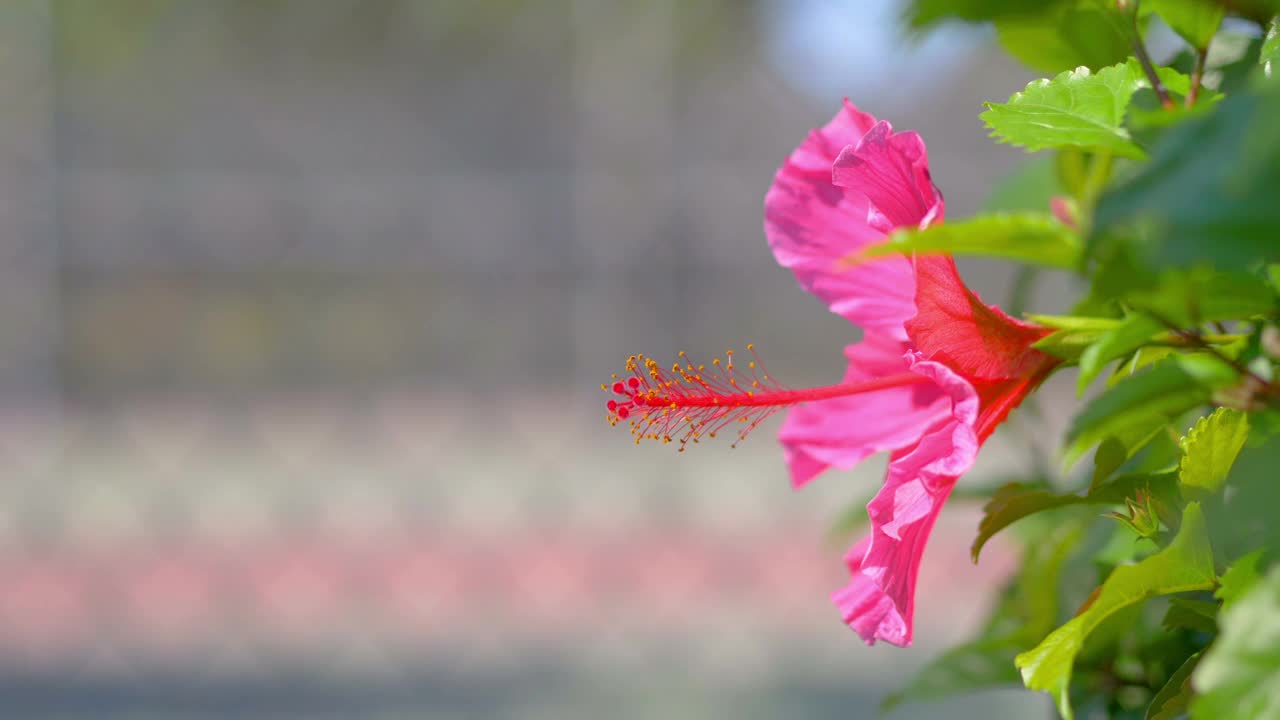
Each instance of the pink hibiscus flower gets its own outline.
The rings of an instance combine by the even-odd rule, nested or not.
[[[847,369],[841,384],[795,391],[770,378],[754,351],[745,373],[734,365],[732,354],[708,368],[683,356],[669,370],[640,355],[627,362],[631,376],[607,386],[617,397],[608,402],[611,422],[630,421],[634,435],[686,444],[738,422],[740,439],[777,409],[791,408],[779,434],[794,486],[800,487],[828,468],[849,469],[873,453],[891,453],[885,484],[868,506],[872,532],[846,555],[851,582],[832,596],[848,623],[869,645],[881,640],[904,646],[911,643],[915,583],[922,554],[935,519],[959,477],[973,465],[979,447],[1008,413],[1054,369],[1059,361],[1030,347],[1049,331],[1015,319],[984,303],[963,284],[949,256],[890,257],[851,266],[842,260],[886,238],[895,228],[924,226],[942,220],[945,203],[930,178],[923,140],[914,132],[894,133],[890,125],[846,104],[826,127],[812,132],[781,167],[765,199],[765,233],[779,263],[795,272],[800,284],[864,331],[861,341],[846,348]]]

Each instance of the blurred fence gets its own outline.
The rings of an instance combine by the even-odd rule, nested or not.
[[[787,3],[367,1],[17,0],[0,10],[5,118],[0,129],[0,559],[0,705],[5,716],[407,716],[416,717],[775,716],[790,707],[816,717],[870,715],[874,698],[925,655],[864,649],[841,628],[824,595],[841,582],[840,545],[823,540],[831,517],[878,482],[875,468],[793,496],[767,429],[733,454],[722,446],[681,457],[607,432],[596,384],[632,352],[715,351],[756,341],[777,374],[797,383],[839,375],[839,348],[854,337],[773,264],[760,234],[760,200],[776,165],[806,129],[833,113],[835,100],[806,100],[764,50],[771,24]],[[975,149],[981,128],[950,121],[982,94],[971,83],[1010,88],[1013,74],[970,45],[954,62],[962,80],[879,108],[924,131],[953,213],[972,209],[1010,158]],[[924,637],[955,640],[978,614],[1001,567],[998,554],[975,571],[962,549],[973,518],[962,510],[943,522],[922,585],[945,588],[946,598],[920,601]]]

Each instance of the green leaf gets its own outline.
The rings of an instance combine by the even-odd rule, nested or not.
[[[1156,694],[1149,705],[1144,720],[1172,720],[1185,714],[1192,696],[1191,677],[1203,654],[1199,652],[1192,655],[1174,672],[1166,683]]]
[[[1194,326],[1208,322],[1243,319],[1270,312],[1275,306],[1275,296],[1266,282],[1255,275],[1243,272],[1214,272],[1205,267],[1191,270],[1166,271],[1159,276],[1154,287],[1145,289],[1135,287],[1121,293],[1122,301],[1131,308],[1181,327]]]
[[[1262,579],[1258,568],[1265,550],[1259,549],[1240,557],[1230,565],[1220,578],[1219,588],[1215,592],[1215,597],[1222,601],[1224,611],[1233,606],[1238,600],[1249,592]]]
[[[1072,666],[1089,633],[1105,620],[1121,610],[1154,596],[1212,588],[1214,581],[1213,556],[1199,504],[1193,502],[1184,507],[1180,529],[1168,547],[1134,565],[1118,567],[1109,576],[1088,608],[1044,639],[1037,647],[1018,656],[1014,662],[1020,670],[1026,687],[1051,693],[1062,716],[1069,719],[1073,717],[1068,695]]]
[[[1147,6],[1158,14],[1168,25],[1191,45],[1198,49],[1206,49],[1216,33],[1225,13],[1222,6],[1210,0],[1147,0]]]
[[[920,28],[948,20],[979,21],[988,21],[1006,17],[1033,16],[1043,13],[1056,4],[1058,0],[912,0],[905,13],[905,18],[911,27]]]
[[[999,42],[1010,54],[1033,69],[1055,73],[1083,66],[1096,69],[1124,61],[1131,51],[1131,30],[1123,16],[1098,3],[1085,1],[1064,2],[1035,15],[1012,16],[996,19],[995,25]]]
[[[1280,59],[1280,18],[1274,18],[1269,24],[1259,55],[1259,63],[1268,77],[1272,76],[1273,64]]]
[[[1119,326],[1122,322],[1114,318],[1070,315],[1060,316],[1037,314],[1027,314],[1027,318],[1038,324],[1051,328],[1079,331],[1092,331],[1100,335]]]
[[[1244,269],[1258,262],[1280,260],[1280,243],[1275,242],[1275,228],[1280,225],[1280,203],[1276,203],[1274,189],[1280,185],[1280,122],[1280,91],[1273,83],[1266,92],[1238,93],[1217,103],[1212,112],[1199,114],[1165,132],[1152,149],[1150,161],[1128,179],[1103,193],[1096,207],[1087,255],[1093,258],[1103,257],[1103,249],[1121,242],[1139,254],[1143,264],[1156,268],[1206,264],[1222,269]]]
[[[1077,392],[1082,395],[1085,389],[1110,361],[1128,354],[1147,343],[1156,335],[1166,330],[1163,325],[1149,316],[1138,314],[1129,316],[1117,327],[1109,331],[1086,349],[1080,357],[1080,370],[1077,386]]]
[[[1078,361],[1082,354],[1103,335],[1103,331],[1092,329],[1071,329],[1067,328],[1055,331],[1032,344],[1034,348],[1071,362]]]
[[[1030,264],[1071,270],[1079,266],[1081,255],[1081,244],[1075,231],[1045,213],[1022,212],[1013,214],[1001,213],[976,217],[967,221],[935,224],[920,230],[899,230],[892,235],[889,242],[872,245],[855,258],[873,258],[896,253],[921,252],[1006,258]]]
[[[1230,469],[1248,437],[1249,425],[1247,416],[1242,412],[1225,407],[1216,409],[1211,415],[1199,419],[1195,425],[1182,440],[1183,455],[1179,468],[1180,484],[1189,497],[1216,492],[1226,480]]]
[[[1192,717],[1216,720],[1258,720],[1264,718],[1280,718],[1280,567],[1276,567],[1260,583],[1221,615],[1222,631],[1192,675],[1192,684],[1198,695],[1191,703]]]
[[[1109,436],[1118,436],[1135,429],[1169,422],[1173,417],[1209,401],[1213,390],[1232,381],[1237,376],[1232,368],[1214,357],[1199,355],[1181,355],[1158,363],[1149,369],[1126,378],[1092,400],[1074,419],[1068,434],[1064,460],[1069,467],[1090,448]]]
[[[1140,348],[1123,363],[1118,365],[1114,373],[1107,378],[1106,387],[1111,387],[1128,377],[1145,368],[1164,360],[1177,352],[1176,348],[1157,346]]]
[[[1127,63],[1104,68],[1095,74],[1084,68],[1061,73],[1052,80],[1036,80],[1011,97],[1007,103],[985,103],[988,109],[980,115],[1000,142],[1013,144],[1031,151],[1068,147],[1110,151],[1123,157],[1142,158],[1145,154],[1132,140],[1123,123],[1128,102],[1140,85]]]
[[[1208,601],[1188,598],[1175,597],[1170,599],[1170,606],[1161,624],[1165,629],[1172,630],[1184,628],[1212,634],[1217,632],[1217,617],[1219,608],[1217,603]]]
[[[1157,492],[1171,485],[1172,475],[1150,474],[1135,474],[1120,477],[1091,489],[1085,495],[1056,493],[1044,486],[1011,483],[998,489],[984,507],[977,534],[971,546],[971,557],[976,564],[982,549],[990,538],[1013,523],[1036,513],[1073,505],[1119,504],[1139,490],[1151,488]]]

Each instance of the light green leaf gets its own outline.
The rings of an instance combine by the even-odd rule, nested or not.
[[[1018,656],[1015,661],[1027,688],[1052,693],[1062,717],[1073,718],[1068,693],[1073,663],[1087,636],[1102,622],[1121,610],[1154,596],[1212,588],[1215,579],[1212,550],[1209,543],[1203,515],[1198,503],[1191,502],[1184,508],[1180,529],[1168,547],[1134,565],[1118,567],[1109,576],[1088,608],[1044,639],[1037,647]]]
[[[1165,330],[1163,325],[1149,316],[1138,314],[1130,316],[1119,326],[1105,334],[1083,352],[1080,358],[1080,371],[1076,390],[1081,396],[1092,380],[1105,369],[1106,364],[1137,349]]]
[[[1066,315],[1068,316],[1058,316],[1028,313],[1026,317],[1033,322],[1050,328],[1083,331],[1094,331],[1100,335],[1119,326],[1122,321],[1115,318]]]
[[[1142,158],[1145,154],[1132,140],[1123,123],[1128,102],[1139,86],[1128,64],[1121,64],[1105,68],[1094,74],[1084,67],[1061,73],[1052,80],[1035,80],[1005,103],[986,103],[988,109],[980,115],[999,140],[1034,151],[1052,148],[1073,147],[1096,150],[1108,150],[1123,157]]]
[[[1242,556],[1230,565],[1220,578],[1219,588],[1215,592],[1215,597],[1222,601],[1224,611],[1234,605],[1238,600],[1249,592],[1262,579],[1258,568],[1265,550],[1259,549]]]
[[[1216,33],[1225,13],[1222,5],[1210,0],[1147,0],[1147,6],[1154,11],[1176,32],[1195,48],[1205,50]]]
[[[856,258],[872,258],[895,253],[921,252],[1006,258],[1030,264],[1071,270],[1078,266],[1081,258],[1081,244],[1077,233],[1046,213],[1022,212],[1012,214],[1002,213],[982,216],[956,223],[939,223],[920,230],[901,230],[893,234],[888,242],[870,246]]]
[[[1191,491],[1188,496],[1202,495],[1216,492],[1226,480],[1232,465],[1248,437],[1249,427],[1247,415],[1237,410],[1223,407],[1216,410],[1209,416],[1200,418],[1182,440],[1183,455],[1179,468],[1180,482],[1184,492]]]
[[[1192,718],[1210,720],[1259,720],[1280,718],[1280,567],[1276,567],[1262,581],[1221,615],[1221,632],[1192,675],[1192,686],[1198,694],[1191,704]]]
[[[1074,419],[1068,434],[1064,460],[1067,466],[1073,465],[1085,452],[1109,436],[1121,436],[1137,428],[1166,423],[1177,415],[1209,401],[1213,390],[1229,383],[1237,377],[1234,369],[1214,357],[1205,355],[1180,355],[1158,363],[1149,369],[1125,378],[1092,400]]]
[[[1195,653],[1189,657],[1173,674],[1152,699],[1145,716],[1145,720],[1173,720],[1185,713],[1192,697],[1191,677],[1201,658],[1203,653]]]

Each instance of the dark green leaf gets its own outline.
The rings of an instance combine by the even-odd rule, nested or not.
[[[1167,422],[1177,415],[1207,402],[1213,390],[1234,380],[1237,376],[1233,369],[1216,358],[1200,355],[1183,355],[1158,363],[1149,369],[1131,376],[1109,388],[1093,400],[1074,419],[1069,432],[1065,460],[1068,465],[1074,464],[1086,451],[1109,436],[1118,436],[1137,428]]]
[[[1058,3],[1053,0],[913,0],[906,10],[905,17],[910,26],[918,28],[932,25],[945,20],[988,21],[1006,17],[1033,16],[1047,12]]]
[[[1212,588],[1214,581],[1213,556],[1199,504],[1192,502],[1184,508],[1180,529],[1168,547],[1134,565],[1118,567],[1109,576],[1088,608],[1044,639],[1037,647],[1018,656],[1015,661],[1028,688],[1052,693],[1061,714],[1068,720],[1073,717],[1068,692],[1073,663],[1090,632],[1106,619],[1123,609],[1157,595]]]
[[[1000,488],[983,508],[984,514],[979,524],[978,533],[971,546],[971,557],[976,562],[985,543],[996,534],[1013,523],[1031,515],[1048,510],[1074,505],[1118,504],[1141,489],[1161,490],[1171,485],[1172,475],[1163,474],[1135,474],[1120,477],[1110,482],[1101,484],[1083,495],[1068,493],[1064,494],[1056,493],[1046,487],[1012,483]]]
[[[1240,272],[1210,272],[1206,267],[1187,271],[1166,271],[1159,276],[1154,287],[1129,289],[1121,294],[1123,302],[1133,309],[1180,327],[1195,326],[1204,323],[1248,318],[1271,311],[1275,305],[1275,296],[1266,282],[1252,274]]]
[[[1177,597],[1172,597],[1170,601],[1170,606],[1162,622],[1162,626],[1169,630],[1184,628],[1212,634],[1217,632],[1217,626],[1218,604],[1209,601]]]
[[[1280,567],[1276,567],[1232,607],[1222,613],[1221,622],[1222,632],[1193,673],[1192,684],[1198,695],[1192,702],[1192,717],[1219,720],[1254,720],[1280,717]]]
[[[1185,714],[1192,696],[1191,676],[1203,653],[1195,653],[1189,657],[1173,674],[1152,700],[1145,715],[1145,720],[1172,720]]]
[[[1138,424],[1127,427],[1116,434],[1104,438],[1100,443],[1094,459],[1094,470],[1091,480],[1091,490],[1101,486],[1111,475],[1139,452],[1143,448],[1162,430],[1168,425],[1168,421],[1158,417],[1148,424]]]
[[[1168,131],[1153,148],[1151,161],[1132,177],[1103,194],[1096,208],[1088,255],[1101,258],[1103,247],[1128,241],[1145,262],[1155,267],[1188,266],[1205,263],[1221,268],[1244,268],[1260,260],[1280,260],[1280,245],[1275,238],[1275,228],[1280,225],[1280,203],[1275,202],[1275,188],[1280,186],[1280,124],[1274,121],[1280,113],[1280,90],[1236,94],[1217,104],[1213,112],[1190,119]]]
[[[1130,353],[1148,342],[1155,336],[1166,330],[1163,325],[1149,316],[1138,314],[1130,316],[1119,326],[1109,331],[1086,349],[1080,357],[1080,372],[1077,384],[1077,392],[1081,394],[1110,361]]]

